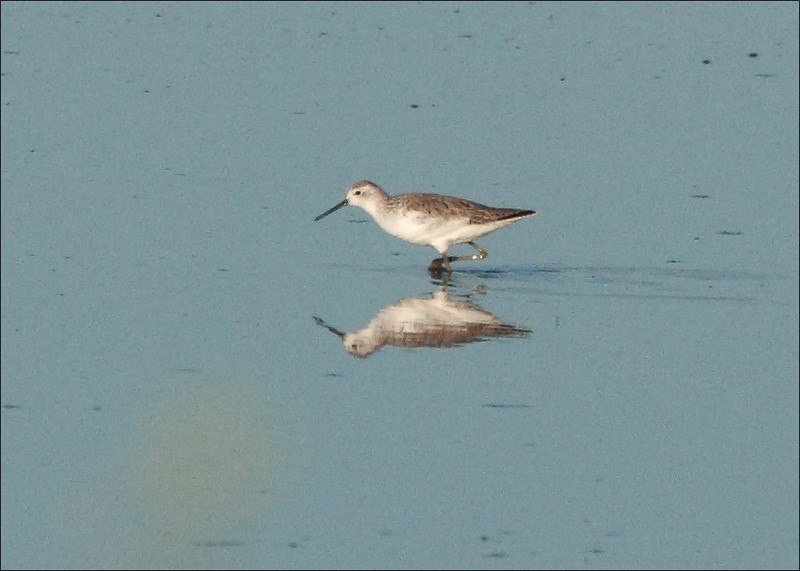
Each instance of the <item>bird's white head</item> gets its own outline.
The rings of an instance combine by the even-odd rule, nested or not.
[[[381,204],[387,197],[386,193],[377,185],[367,180],[361,180],[350,187],[344,200],[315,218],[315,222],[339,209],[348,205],[357,206],[374,215],[377,206]]]
[[[359,207],[365,210],[369,211],[368,205],[375,202],[385,195],[384,191],[377,185],[367,180],[361,180],[351,186],[347,193],[346,199],[348,204]]]

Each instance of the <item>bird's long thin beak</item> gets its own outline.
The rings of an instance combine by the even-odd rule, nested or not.
[[[315,218],[314,221],[318,221],[326,216],[343,207],[348,205],[348,200],[346,199],[344,200]]]

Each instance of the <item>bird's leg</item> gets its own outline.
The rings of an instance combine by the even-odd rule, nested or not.
[[[429,267],[429,272],[433,274],[441,274],[443,264],[447,273],[451,273],[451,269],[450,262],[469,260],[474,260],[476,261],[485,259],[489,253],[473,241],[466,242],[478,251],[474,255],[454,256],[448,256],[444,255],[440,258],[437,258],[432,261]]]
[[[470,241],[467,243],[477,250],[477,253],[472,255],[467,255],[455,257],[449,257],[449,261],[453,261],[474,260],[476,261],[485,259],[489,253],[474,242]]]
[[[467,243],[477,250],[477,254],[473,255],[470,259],[477,260],[483,260],[488,256],[488,252],[474,242],[470,241]]]

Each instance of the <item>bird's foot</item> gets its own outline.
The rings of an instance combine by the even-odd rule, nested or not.
[[[429,266],[428,270],[431,275],[435,277],[439,277],[443,274],[449,275],[451,272],[450,262],[458,260],[458,257],[450,256],[443,258],[437,258],[433,260]]]

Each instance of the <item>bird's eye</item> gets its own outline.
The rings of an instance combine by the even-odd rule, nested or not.
[[[355,192],[354,190],[354,194],[357,196],[361,194],[361,191],[360,190],[356,190]]]

